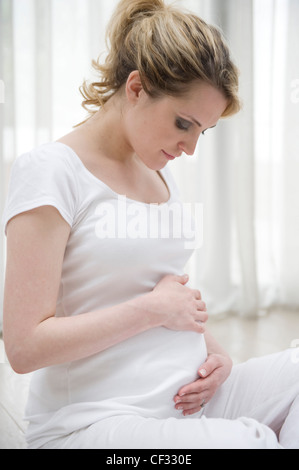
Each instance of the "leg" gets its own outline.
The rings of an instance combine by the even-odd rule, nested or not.
[[[299,426],[294,425],[299,417],[299,361],[294,360],[295,349],[279,353],[252,359],[243,364],[235,366],[229,379],[219,390],[205,409],[205,416],[209,418],[220,417],[234,420],[242,416],[251,418],[270,427],[278,437],[281,431],[280,439],[283,446],[287,448],[297,442],[297,447],[299,442]]]
[[[203,417],[157,419],[131,415],[116,416],[102,420],[86,428],[47,444],[43,448],[54,449],[180,449],[280,449],[284,446],[288,448],[298,448],[299,436],[298,418],[299,410],[299,364],[292,360],[292,350],[282,353],[254,359],[242,364],[235,366],[230,377],[207,405]]]
[[[299,395],[298,395],[291,407],[287,417],[282,427],[280,432],[279,439],[281,445],[287,449],[299,449]]]
[[[164,419],[146,418],[139,416],[125,415],[104,419],[87,428],[74,433],[70,436],[56,440],[45,445],[42,449],[190,449],[280,449],[281,447],[274,432],[266,426],[248,418],[241,418],[236,420],[214,419],[208,419],[204,417],[200,419],[182,419],[172,418]]]

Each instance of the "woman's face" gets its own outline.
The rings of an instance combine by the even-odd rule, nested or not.
[[[193,83],[188,93],[182,97],[172,97],[166,96],[154,99],[148,96],[141,87],[138,72],[133,77],[134,71],[128,79],[126,91],[129,105],[125,114],[125,126],[128,143],[133,150],[146,166],[154,170],[158,170],[162,168],[170,161],[181,156],[182,154],[193,155],[198,139],[206,130],[215,126],[226,108],[228,103],[221,91],[204,82]]]

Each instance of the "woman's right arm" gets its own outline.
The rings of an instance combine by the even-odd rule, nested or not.
[[[70,231],[70,227],[53,206],[45,206],[20,214],[9,221],[7,228],[7,259],[4,302],[4,339],[7,356],[14,370],[19,373],[27,373],[48,366],[81,359],[97,353],[140,333],[155,327],[162,326],[176,330],[188,330],[204,333],[203,323],[207,320],[204,303],[200,300],[200,293],[185,286],[186,280],[181,276],[167,276],[160,281],[152,292],[115,306],[71,317],[55,317],[56,305],[62,269],[63,258]]]

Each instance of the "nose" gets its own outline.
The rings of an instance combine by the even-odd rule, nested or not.
[[[191,156],[194,154],[198,140],[198,136],[195,138],[191,138],[187,140],[181,141],[178,145],[179,149],[186,154],[190,156]]]

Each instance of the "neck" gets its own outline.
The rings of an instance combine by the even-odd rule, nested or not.
[[[87,121],[78,128],[81,134],[89,143],[90,148],[95,152],[99,152],[120,163],[127,163],[135,159],[136,156],[126,137],[123,115],[124,107],[123,99],[116,95],[109,99],[105,106],[96,113]]]

